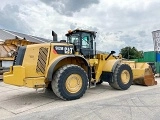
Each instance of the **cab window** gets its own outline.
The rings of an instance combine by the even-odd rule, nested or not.
[[[78,42],[79,42],[79,36],[75,34],[76,35],[72,35],[69,37],[68,38],[69,43],[74,44]]]

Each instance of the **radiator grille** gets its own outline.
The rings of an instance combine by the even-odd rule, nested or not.
[[[44,74],[45,70],[47,57],[48,53],[48,48],[41,47],[39,50],[39,52],[37,64],[36,71],[37,73],[41,73]]]

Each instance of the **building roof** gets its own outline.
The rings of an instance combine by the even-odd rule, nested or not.
[[[1,29],[0,30],[0,41],[3,41],[7,39],[15,39],[17,37],[21,39],[25,39],[24,38],[27,40],[32,41],[30,42],[43,43],[53,41],[48,39],[43,38],[30,35],[25,34],[12,31]]]

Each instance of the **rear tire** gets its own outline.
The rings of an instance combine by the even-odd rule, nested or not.
[[[129,65],[125,64],[118,64],[115,69],[114,73],[113,74],[113,81],[109,83],[112,88],[122,90],[127,90],[131,85],[133,80],[133,76],[132,71]]]
[[[71,100],[80,99],[78,98],[82,97],[86,90],[88,85],[88,78],[86,72],[79,66],[71,64],[72,65],[66,65],[57,70],[53,77],[52,83],[51,83],[53,91],[59,98],[66,100]]]

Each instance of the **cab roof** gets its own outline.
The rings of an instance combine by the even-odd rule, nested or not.
[[[93,34],[95,36],[97,32],[93,31],[85,30],[80,29],[77,29],[73,30],[69,30],[67,34],[65,35],[68,36],[75,33],[80,32],[84,32]]]

